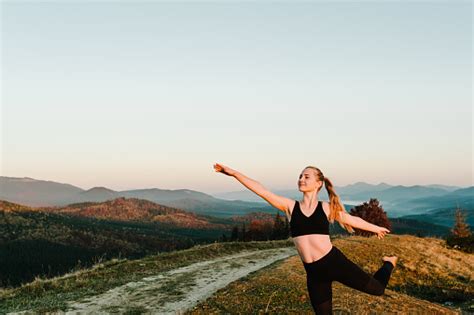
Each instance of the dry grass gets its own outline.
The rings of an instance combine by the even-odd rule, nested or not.
[[[0,314],[28,309],[40,313],[52,311],[63,310],[67,309],[67,301],[76,300],[86,297],[100,294],[118,286],[131,282],[139,281],[145,277],[156,275],[157,273],[178,268],[197,262],[213,258],[225,256],[245,250],[252,250],[287,247],[292,245],[290,240],[281,240],[277,241],[257,242],[233,242],[198,245],[188,249],[154,255],[137,260],[115,260],[99,263],[92,268],[80,270],[66,275],[49,279],[38,278],[29,283],[17,288],[0,290]]]
[[[352,289],[335,282],[333,286],[333,308],[335,314],[391,314],[455,314],[460,312],[459,308],[448,308],[433,302],[454,301],[466,311],[471,313],[474,290],[472,283],[474,259],[473,255],[446,248],[443,240],[432,238],[421,238],[403,235],[401,236],[389,235],[383,241],[375,238],[351,237],[334,240],[334,244],[351,259],[369,273],[375,272],[380,267],[382,255],[396,255],[400,257],[398,266],[394,271],[385,295],[380,297],[369,295]],[[190,310],[187,314],[213,314],[220,313],[243,314],[278,313],[293,314],[313,314],[306,287],[306,275],[299,257],[295,256],[282,262],[276,263],[233,283]]]

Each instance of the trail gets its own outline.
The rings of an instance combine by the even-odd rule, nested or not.
[[[137,312],[167,314],[180,314],[192,307],[200,301],[208,298],[216,291],[234,281],[277,261],[297,254],[295,247],[282,248],[252,251],[246,251],[236,254],[196,263],[187,266],[157,274],[153,276],[144,278],[140,281],[128,283],[110,290],[102,294],[94,296],[78,301],[69,302],[69,309],[65,314],[74,314],[103,313],[116,312],[120,313],[133,311]]]

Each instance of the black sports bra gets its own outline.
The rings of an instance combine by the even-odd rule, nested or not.
[[[308,217],[301,212],[299,201],[295,200],[295,205],[293,210],[291,214],[290,227],[291,236],[294,237],[311,234],[322,234],[329,235],[329,222],[325,213],[322,206],[322,202],[318,200],[318,205],[311,215]]]

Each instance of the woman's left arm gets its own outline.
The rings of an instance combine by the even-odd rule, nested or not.
[[[350,215],[349,213],[342,211],[341,211],[339,216],[339,220],[338,221],[344,224],[347,224],[355,228],[375,233],[379,239],[383,238],[386,234],[390,232],[388,229],[370,223],[366,221],[359,217]]]

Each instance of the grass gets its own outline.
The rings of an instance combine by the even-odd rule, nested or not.
[[[462,310],[468,313],[473,313],[472,301],[474,297],[473,275],[474,255],[447,248],[443,240],[435,238],[421,238],[404,235],[389,235],[381,241],[375,238],[351,237],[338,239],[333,242],[343,253],[366,271],[372,274],[381,266],[381,257],[385,255],[399,255],[399,263],[393,273],[385,295],[381,297],[373,296],[345,287],[337,282],[333,283],[333,308],[335,314],[348,314],[352,313],[363,314],[401,313],[406,314],[456,314]],[[212,296],[187,312],[187,314],[214,314],[218,313],[261,314],[269,313],[302,314],[314,314],[307,292],[305,271],[299,257],[295,256],[268,266],[241,279],[218,291]],[[452,305],[449,309],[444,303]]]
[[[411,313],[426,314],[455,314],[462,310],[469,313],[474,311],[471,304],[474,299],[473,271],[474,255],[448,248],[444,240],[436,238],[422,238],[406,235],[388,235],[382,240],[353,236],[334,239],[333,244],[339,248],[346,256],[372,275],[381,265],[381,257],[385,255],[396,255],[400,257],[397,267],[394,271],[385,295],[381,297],[365,294],[336,283],[333,286],[333,308],[335,314]],[[156,255],[137,260],[115,260],[97,264],[93,268],[81,270],[65,276],[52,279],[38,279],[19,288],[0,291],[0,313],[30,309],[37,313],[60,310],[66,310],[67,301],[76,301],[86,297],[91,297],[123,284],[155,275],[160,272],[182,267],[196,262],[237,253],[244,250],[277,248],[294,245],[290,240],[259,242],[234,242],[203,245],[184,250]],[[233,282],[193,308],[187,314],[210,314],[223,313],[256,314],[274,313],[297,314],[313,314],[306,287],[306,275],[299,256],[295,256],[274,263]],[[137,314],[146,312],[145,307],[132,307],[126,310],[126,314]],[[170,283],[167,290],[175,290],[178,295],[181,291],[176,284]]]
[[[80,270],[76,272],[59,277],[48,279],[38,278],[34,281],[17,288],[0,290],[0,313],[27,310],[34,310],[39,313],[66,309],[68,301],[78,300],[89,296],[93,296],[129,282],[138,281],[146,277],[154,275],[160,272],[182,267],[197,262],[249,250],[277,248],[294,245],[291,240],[281,240],[279,241],[257,242],[236,242],[216,243],[205,245],[200,245],[187,249],[173,252],[169,252],[151,256],[138,260],[117,259],[98,264],[89,269]]]

